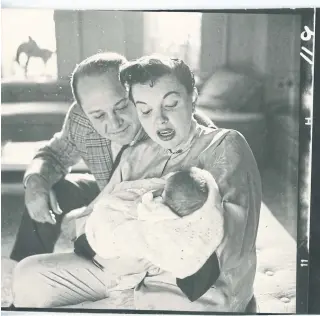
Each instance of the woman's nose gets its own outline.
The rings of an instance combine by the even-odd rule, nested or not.
[[[161,109],[157,114],[156,121],[157,124],[160,125],[166,124],[168,122],[168,118],[167,117]]]

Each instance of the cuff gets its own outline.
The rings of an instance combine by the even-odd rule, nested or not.
[[[64,173],[60,170],[58,170],[52,162],[48,159],[43,159],[39,157],[32,160],[31,164],[29,166],[26,171],[23,180],[23,184],[25,188],[27,183],[31,176],[35,174],[41,176],[48,184],[50,188],[64,176]]]
[[[219,277],[220,273],[219,260],[215,251],[209,258],[203,266],[194,274],[183,279],[176,279],[176,284],[181,290],[188,298],[192,302],[197,300],[207,292],[215,283]]]

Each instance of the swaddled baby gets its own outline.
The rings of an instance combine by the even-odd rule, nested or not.
[[[89,244],[97,254],[95,259],[110,272],[117,276],[117,286],[113,289],[120,290],[132,288],[140,282],[147,273],[155,274],[163,269],[169,269],[176,264],[171,258],[162,258],[162,247],[169,246],[157,240],[157,235],[165,236],[170,240],[172,252],[183,251],[179,258],[189,253],[194,248],[200,246],[207,256],[211,255],[213,237],[216,233],[212,229],[212,206],[203,209],[209,195],[209,187],[207,182],[213,177],[205,171],[198,168],[192,168],[187,170],[176,172],[167,177],[161,190],[161,194],[159,197],[159,190],[150,191],[150,179],[139,180],[128,182],[123,182],[102,201],[97,202],[94,208],[94,217],[90,216],[86,224],[86,233]],[[140,234],[134,234],[129,230],[125,230],[125,234],[118,228],[135,219],[143,224],[132,229],[136,231],[142,229]],[[180,243],[175,245],[175,233],[186,237],[186,243],[183,247]],[[146,209],[144,200],[147,195],[155,202],[152,209]],[[128,246],[128,238],[132,243],[132,238],[137,238],[134,249]],[[156,208],[158,203],[165,204],[168,208]],[[200,208],[204,210],[198,216],[194,216]],[[195,255],[195,265],[201,265]],[[162,262],[167,261],[160,266],[159,256]],[[182,218],[187,219],[187,221],[181,221]]]

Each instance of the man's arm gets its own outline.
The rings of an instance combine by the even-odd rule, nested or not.
[[[38,222],[56,224],[55,214],[61,214],[62,211],[60,210],[54,194],[51,190],[54,184],[58,182],[62,177],[68,173],[71,167],[80,160],[80,155],[74,140],[73,136],[75,132],[80,133],[82,128],[85,137],[85,128],[77,124],[76,117],[79,121],[83,114],[75,112],[80,110],[75,103],[70,108],[67,114],[61,131],[53,136],[53,137],[46,146],[39,150],[35,157],[26,171],[23,182],[25,189],[25,204],[31,218]]]
[[[75,112],[79,109],[77,104],[73,104],[70,108],[67,114],[61,131],[55,134],[51,140],[49,141],[47,145],[40,149],[29,166],[24,176],[23,182],[25,186],[29,178],[33,175],[37,175],[42,177],[50,188],[69,172],[71,167],[80,161],[80,155],[74,141],[73,132],[73,128]]]

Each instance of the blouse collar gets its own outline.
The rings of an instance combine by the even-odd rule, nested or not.
[[[167,152],[171,155],[180,154],[184,152],[185,152],[191,148],[197,135],[199,134],[201,128],[196,121],[192,118],[190,130],[189,135],[187,140],[181,144],[173,151],[169,149],[167,149]]]

